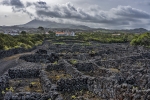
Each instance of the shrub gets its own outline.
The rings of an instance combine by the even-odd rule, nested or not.
[[[74,59],[72,59],[71,58],[70,63],[74,65],[77,64],[78,61]]]
[[[145,34],[141,34],[139,35],[134,37],[134,39],[131,39],[133,40],[129,43],[132,45],[139,45],[146,46],[150,46],[150,33],[143,33]]]
[[[16,48],[20,47],[28,49],[29,48],[33,48],[31,47],[36,46],[43,43],[42,42],[47,36],[48,38],[48,35],[38,34],[29,34],[22,32],[22,33],[21,35],[13,36],[4,34],[0,34],[0,42],[1,40],[0,45],[0,49],[3,50],[7,50],[12,48]]]

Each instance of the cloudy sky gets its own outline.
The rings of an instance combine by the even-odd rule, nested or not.
[[[68,23],[86,25],[92,27],[98,28],[121,29],[142,28],[150,29],[150,0],[0,0],[0,25],[8,25],[6,26],[14,25],[23,24],[28,22],[34,19],[54,21],[64,23]]]

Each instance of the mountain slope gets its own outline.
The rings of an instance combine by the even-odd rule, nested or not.
[[[91,29],[89,27],[82,25],[78,25],[68,24],[64,24],[50,21],[45,21],[37,20],[33,20],[25,24],[21,25],[18,26],[22,27],[33,28],[38,28],[40,26],[47,28],[64,28],[77,29]]]

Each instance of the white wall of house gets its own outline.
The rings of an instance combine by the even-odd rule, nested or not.
[[[16,35],[19,35],[19,31],[15,30],[11,31],[5,31],[4,34],[14,35],[12,36]]]
[[[75,33],[73,32],[71,32],[71,36],[75,36]]]
[[[64,34],[59,34],[58,32],[58,35],[56,31],[56,36],[75,36],[75,34],[72,30],[72,32],[64,32]]]

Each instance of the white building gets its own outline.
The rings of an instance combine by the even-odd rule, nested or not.
[[[10,31],[5,31],[4,34],[7,34],[15,36],[15,35],[19,35],[19,31],[17,30],[12,30]]]
[[[56,32],[56,36],[75,36],[75,34],[72,30],[72,32]]]

